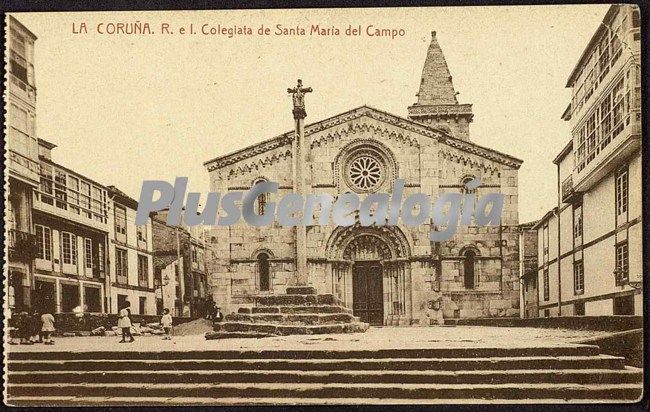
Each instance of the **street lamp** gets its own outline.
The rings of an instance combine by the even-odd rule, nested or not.
[[[615,267],[617,268],[613,271],[613,275],[618,285],[623,286],[627,285],[628,286],[632,287],[634,289],[640,289],[641,287],[641,282],[630,282],[629,279],[624,279],[623,277],[626,273],[627,272],[619,267]]]

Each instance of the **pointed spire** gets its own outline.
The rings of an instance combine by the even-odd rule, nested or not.
[[[417,103],[419,105],[440,105],[457,104],[456,93],[453,85],[452,78],[443,53],[436,39],[436,32],[432,30],[432,39],[429,46],[422,74]]]

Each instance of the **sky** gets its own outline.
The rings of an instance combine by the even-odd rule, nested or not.
[[[567,78],[607,10],[607,5],[361,9],[64,13],[19,13],[14,15],[38,37],[35,48],[38,136],[59,146],[53,151],[53,160],[103,184],[116,186],[138,200],[143,179],[173,181],[176,176],[189,176],[189,191],[209,192],[208,175],[203,162],[293,129],[291,98],[286,91],[299,78],[315,91],[306,97],[309,124],[365,104],[406,118],[407,107],[414,103],[431,33],[434,29],[451,72],[460,103],[473,103],[474,120],[470,128],[471,141],[524,160],[519,172],[519,205],[521,222],[539,219],[556,204],[556,170],[552,160],[570,139],[569,124],[559,118],[570,101],[571,91],[565,87]],[[286,28],[318,26],[338,28],[343,35],[348,26],[404,29],[403,37],[285,35],[274,35],[278,24]],[[131,23],[149,23],[154,35],[97,34],[98,23]],[[250,27],[254,36],[202,35],[201,26]],[[192,24],[195,34],[180,35],[179,28]],[[271,35],[256,35],[261,25],[270,29]],[[161,33],[161,23],[168,23],[173,34]],[[88,32],[78,34],[82,23],[86,24]]]

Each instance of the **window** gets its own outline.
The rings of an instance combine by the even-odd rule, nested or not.
[[[196,246],[192,245],[191,251],[192,257],[192,262],[194,263],[198,263],[198,254]]]
[[[67,179],[67,175],[65,172],[55,169],[54,174],[55,188],[55,192],[56,206],[62,209],[67,210],[67,189],[66,185]]]
[[[627,282],[629,278],[629,272],[628,274],[629,266],[628,243],[625,241],[615,246],[615,255],[616,273],[617,285],[623,284]]]
[[[261,291],[266,291],[270,290],[270,275],[269,258],[268,254],[264,253],[260,253],[257,258],[258,273],[259,281],[259,287]]]
[[[146,244],[147,240],[147,236],[146,231],[147,227],[144,225],[142,226],[138,226],[136,227],[137,231],[137,236],[138,242],[142,242]]]
[[[83,209],[83,215],[88,218],[91,218],[92,215],[90,211],[90,184],[86,182],[82,181],[80,184],[80,189],[79,204]]]
[[[600,76],[598,77],[601,82],[609,71],[610,56],[609,53],[609,41],[608,34],[605,34],[601,40],[599,47],[599,56],[598,67]]]
[[[115,205],[114,213],[115,219],[115,227],[116,239],[123,242],[126,242],[126,209],[122,207]]]
[[[543,227],[543,262],[547,262],[549,258],[549,228],[547,223]]]
[[[383,168],[379,160],[373,156],[367,155],[362,155],[353,159],[348,166],[348,177],[354,188],[364,191],[372,190],[378,187],[382,180],[383,174]]]
[[[148,278],[149,280],[148,273],[148,257],[143,255],[138,255],[138,285],[142,287],[149,287]]]
[[[100,274],[100,276],[103,276],[104,270],[104,244],[100,242],[97,245],[98,252],[97,257],[98,267]]]
[[[574,294],[578,295],[584,293],[584,266],[582,261],[578,261],[574,263]]]
[[[464,287],[467,289],[475,289],[475,259],[476,253],[472,250],[467,250],[464,254],[463,271]]]
[[[35,226],[37,241],[37,259],[51,260],[52,251],[51,232],[51,228],[37,225]]]
[[[11,32],[12,36],[10,59],[11,73],[21,81],[26,84],[28,83],[28,74],[26,57],[26,45],[25,38],[13,29]]]
[[[93,266],[92,255],[92,239],[88,238],[85,238],[84,241],[85,263],[85,267],[92,270]]]
[[[128,260],[127,251],[122,249],[116,248],[115,250],[116,256],[115,269],[116,271],[117,283],[128,284]]]
[[[616,176],[615,187],[615,194],[616,212],[618,216],[622,215],[628,211],[628,172],[627,168],[622,168],[624,169],[619,170]]]
[[[40,164],[40,175],[41,173],[40,182],[40,200],[44,203],[51,205],[53,205],[54,201],[51,195],[53,194],[53,170],[51,166],[46,164]]]
[[[639,10],[633,10],[632,15],[632,27],[635,28],[640,27],[640,14]]]
[[[549,273],[548,268],[545,268],[543,272],[543,299],[544,301],[548,301],[550,296]]]
[[[80,210],[78,206],[79,204],[79,179],[73,176],[69,176],[68,183],[68,202],[70,206],[70,210],[76,214],[80,214]]]
[[[62,232],[61,236],[62,238],[62,260],[64,264],[77,265],[77,250],[76,235],[66,232]]]
[[[264,213],[265,207],[268,201],[269,195],[269,193],[262,193],[260,194],[259,194],[256,200],[256,210],[258,215],[263,215]],[[257,179],[253,184],[257,184],[261,182],[265,182],[265,179]]]
[[[581,301],[574,303],[574,315],[577,316],[584,316],[585,314],[585,303],[584,301]]]
[[[582,206],[583,205],[579,204],[574,206],[573,213],[573,233],[575,241],[574,244],[578,245],[582,244],[583,226],[583,221]]]

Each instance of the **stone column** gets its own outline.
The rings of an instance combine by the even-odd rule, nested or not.
[[[306,175],[308,172],[308,165],[307,165],[309,146],[305,140],[304,129],[304,120],[306,116],[304,101],[304,97],[305,93],[311,92],[312,88],[306,88],[302,87],[302,81],[298,79],[298,83],[296,87],[287,89],[288,93],[293,94],[293,115],[295,122],[295,129],[294,138],[292,144],[292,156],[293,180],[294,192],[304,197],[307,192]],[[293,283],[299,286],[303,286],[308,284],[309,279],[307,271],[307,251],[306,228],[304,225],[295,226],[296,269]]]

